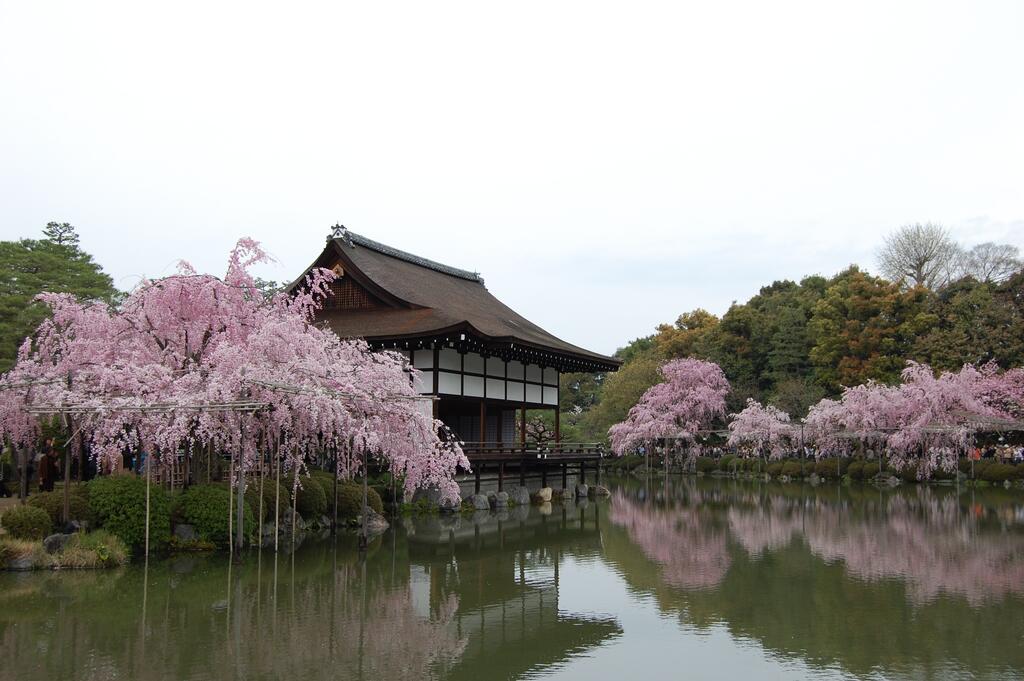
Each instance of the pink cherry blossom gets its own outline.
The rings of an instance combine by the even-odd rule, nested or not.
[[[629,411],[626,420],[609,428],[612,450],[619,455],[665,438],[692,441],[699,431],[708,428],[714,419],[725,415],[725,397],[731,388],[720,366],[711,362],[690,358],[671,360],[660,368],[664,381],[649,388]]]
[[[730,433],[727,444],[736,447],[746,445],[751,446],[758,453],[774,459],[781,458],[794,448],[797,439],[788,414],[771,405],[765,406],[752,399],[748,399],[747,405],[740,413],[730,415],[732,419],[728,426]]]
[[[313,453],[336,453],[338,474],[350,478],[362,468],[364,456],[374,458],[404,480],[407,489],[435,486],[452,499],[459,495],[454,472],[469,465],[460,448],[423,405],[411,382],[414,371],[398,353],[374,353],[363,340],[341,341],[335,334],[312,323],[333,273],[315,269],[295,295],[280,293],[267,300],[257,288],[247,268],[268,258],[257,242],[243,238],[231,253],[225,279],[197,273],[185,262],[176,275],[141,283],[116,310],[97,303],[80,303],[65,294],[40,295],[53,313],[21,347],[15,368],[0,378],[5,399],[0,408],[0,433],[24,445],[38,436],[38,420],[31,412],[41,407],[73,408],[75,423],[100,463],[114,463],[124,450],[153,447],[158,461],[208,443],[237,456],[245,472],[255,467],[259,452],[279,452],[286,471],[298,471]]]

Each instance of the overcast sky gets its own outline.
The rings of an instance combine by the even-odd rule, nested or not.
[[[775,279],[834,273],[854,261],[873,268],[875,250],[888,230],[910,221],[939,221],[968,245],[989,239],[1024,246],[1024,1],[902,2],[556,2],[275,3],[32,2],[0,0],[0,239],[34,236],[48,220],[69,221],[120,288],[131,288],[141,276],[169,274],[179,258],[221,274],[228,249],[240,235],[260,239],[279,262],[260,271],[264,277],[290,281],[317,255],[335,221],[381,242],[483,274],[491,291],[523,314],[565,339],[606,353],[699,305],[719,314]]]

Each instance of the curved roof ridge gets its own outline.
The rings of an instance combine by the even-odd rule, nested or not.
[[[342,246],[348,246],[359,245],[385,255],[392,257],[448,275],[478,283],[484,285],[484,280],[478,273],[460,269],[430,260],[387,245],[350,231],[346,231],[346,236],[334,238]]]

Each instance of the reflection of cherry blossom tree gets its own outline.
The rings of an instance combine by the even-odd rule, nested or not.
[[[752,399],[748,399],[746,407],[737,414],[733,414],[729,427],[730,435],[727,442],[731,446],[751,445],[757,453],[775,459],[781,458],[794,448],[794,431],[788,414],[771,405],[766,406]]]
[[[900,579],[905,580],[910,597],[919,604],[930,602],[942,594],[959,594],[975,605],[1010,594],[1024,594],[1024,535],[983,532],[970,518],[966,518],[955,497],[939,497],[927,489],[917,487],[914,495],[899,494],[886,497],[884,504],[871,513],[853,512],[850,507],[821,500],[800,502],[780,496],[763,497],[751,493],[746,501],[735,500],[726,513],[731,537],[753,557],[784,548],[797,538],[805,540],[812,552],[828,562],[842,562],[849,575],[863,580]],[[705,510],[702,523],[714,524],[713,512]]]
[[[731,388],[718,364],[691,358],[668,361],[660,370],[664,381],[649,388],[631,410],[623,422],[613,425],[609,431],[613,452],[620,455],[643,446],[649,446],[662,439],[669,438],[691,442],[699,431],[708,427],[714,419],[725,415],[725,397]]]
[[[611,522],[624,528],[632,541],[639,546],[647,558],[661,566],[662,577],[667,584],[684,589],[703,589],[715,587],[722,581],[730,565],[725,532],[707,525],[696,507],[679,507],[657,508],[631,499],[620,491],[615,491],[608,516]]]

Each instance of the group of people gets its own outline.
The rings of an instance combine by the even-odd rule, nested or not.
[[[9,485],[20,485],[21,473],[29,481],[25,488],[25,492],[30,492],[34,480],[39,492],[48,492],[54,490],[55,483],[61,479],[62,475],[60,452],[55,446],[53,438],[46,438],[37,450],[26,454],[27,458],[21,466],[13,458],[8,460],[9,466],[0,466],[0,496],[11,496],[17,492]]]

